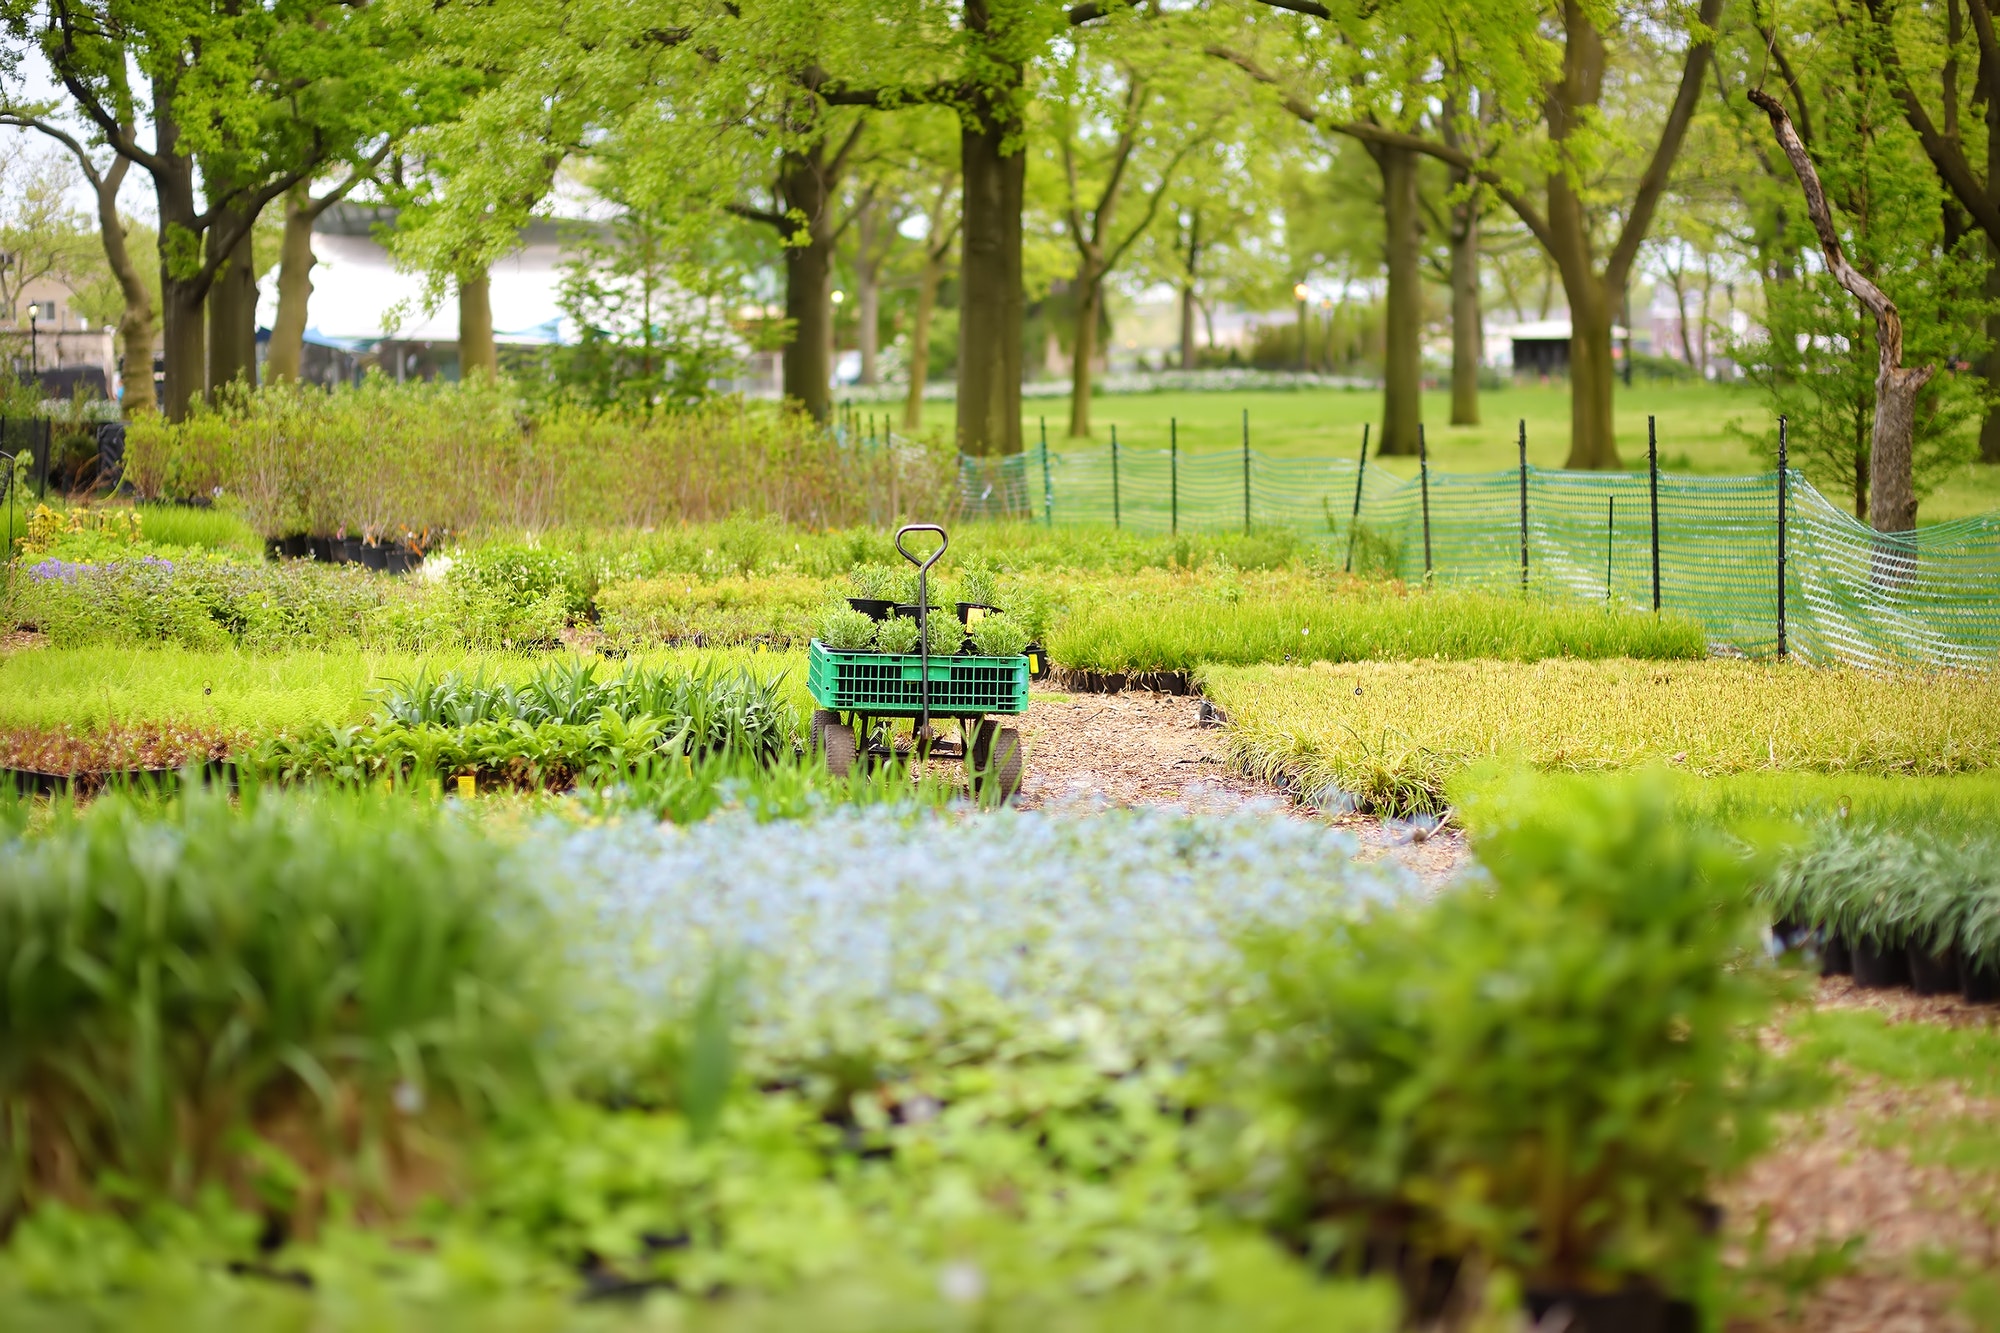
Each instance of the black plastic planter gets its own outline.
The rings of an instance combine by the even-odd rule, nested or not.
[[[1901,947],[1883,948],[1873,940],[1857,939],[1852,945],[1853,975],[1857,986],[1866,989],[1885,989],[1908,985],[1911,979],[1907,952]]]
[[[311,556],[311,539],[308,535],[298,534],[281,538],[279,544],[283,557],[291,559],[301,559]]]
[[[1961,957],[1962,998],[1969,1003],[2000,1003],[2000,960],[1989,958],[1977,961]]]
[[[1024,648],[1023,653],[1028,658],[1031,680],[1044,680],[1051,674],[1052,668],[1046,649],[1036,643],[1031,643]]]
[[[330,537],[314,536],[308,538],[311,557],[316,561],[331,564],[334,560],[334,539]]]
[[[1698,1313],[1690,1303],[1671,1299],[1642,1287],[1614,1293],[1588,1292],[1530,1288],[1523,1300],[1538,1329],[1564,1330],[1569,1333],[1690,1333],[1699,1327]]]
[[[1912,942],[1906,945],[1906,959],[1912,989],[1919,995],[1930,996],[1954,994],[1961,990],[1961,980],[1956,949],[1949,947],[1936,953]]]
[[[995,614],[999,613],[999,608],[988,604],[964,602],[957,602],[955,606],[957,617],[961,623],[970,626],[973,622],[971,612],[975,610],[989,614]]]
[[[386,569],[386,561],[389,548],[379,543],[369,543],[364,541],[360,548],[360,561],[367,568],[380,571]]]
[[[406,574],[422,563],[423,557],[421,553],[407,546],[397,545],[386,548],[383,567],[386,572],[393,574]]]
[[[337,563],[361,563],[363,544],[359,538],[344,537],[334,539],[332,545],[332,558]]]
[[[1852,952],[1846,940],[1837,933],[1828,933],[1823,946],[1821,972],[1822,976],[1850,975],[1853,971]]]
[[[852,609],[868,616],[873,620],[879,622],[887,619],[894,605],[889,599],[855,598],[850,597],[846,600]]]

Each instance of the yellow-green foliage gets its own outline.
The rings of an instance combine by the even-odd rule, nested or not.
[[[706,580],[670,573],[653,578],[609,585],[599,590],[597,602],[607,634],[622,644],[649,645],[695,642],[719,644],[765,641],[779,646],[804,645],[811,637],[820,610],[828,601],[830,581],[800,574],[775,574]]]
[[[1230,715],[1234,756],[1253,772],[1300,781],[1309,790],[1331,783],[1388,812],[1441,808],[1446,780],[1470,763],[1491,757],[1553,771],[1612,770],[1657,762],[1708,775],[1770,770],[1935,775],[2000,767],[2000,676],[1915,677],[1731,660],[1655,663],[1618,659],[1593,662],[1554,660],[1522,664],[1486,661],[1210,668],[1204,675],[1208,694]]]
[[[1188,579],[1184,587],[1138,599],[1111,594],[1060,619],[1048,645],[1055,661],[1064,666],[1110,671],[1191,669],[1201,665],[1397,659],[1425,657],[1533,660],[1547,657],[1689,659],[1707,655],[1706,635],[1700,623],[1687,617],[1468,591],[1405,592],[1399,585],[1370,587],[1346,581],[1302,589],[1282,586],[1267,576],[1258,595],[1247,595],[1233,582]]]
[[[350,725],[364,721],[373,709],[372,693],[391,679],[408,679],[422,666],[430,673],[483,671],[508,680],[526,680],[550,655],[449,653],[424,655],[370,653],[351,648],[283,654],[193,651],[170,648],[138,652],[114,649],[32,650],[0,657],[0,730],[70,727],[89,732],[115,724],[166,723],[228,731],[295,731],[324,724]],[[635,659],[646,663],[716,661],[726,668],[746,664],[762,679],[784,673],[784,696],[800,716],[810,716],[813,705],[805,688],[804,655],[739,649],[663,651]],[[606,663],[599,676],[615,675],[619,665]]]

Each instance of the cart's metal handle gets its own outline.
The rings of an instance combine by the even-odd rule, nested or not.
[[[948,549],[949,540],[945,529],[935,524],[909,524],[898,529],[894,538],[896,549],[910,562],[918,565],[921,573],[925,573]],[[922,559],[905,548],[903,544],[905,535],[917,532],[931,532],[940,536],[940,546],[926,558]]]
[[[920,716],[912,747],[913,754],[921,760],[923,753],[923,737],[928,730],[929,716],[928,624],[927,574],[929,569],[945,553],[949,543],[948,534],[941,526],[933,524],[910,524],[899,528],[895,535],[896,550],[919,568],[917,606],[918,610],[920,673]],[[922,561],[903,546],[904,536],[914,532],[932,532],[940,537],[940,546]]]

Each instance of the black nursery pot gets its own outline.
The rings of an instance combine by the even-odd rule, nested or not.
[[[1951,947],[1935,952],[1911,942],[1906,947],[1906,960],[1912,988],[1920,995],[1929,996],[1953,994],[1962,990],[1957,951]]]
[[[423,557],[421,553],[408,546],[396,545],[385,549],[383,569],[390,574],[406,574],[422,563]]]
[[[308,539],[310,554],[315,561],[331,563],[335,560],[334,551],[335,538],[320,536],[313,536]]]
[[[857,598],[850,597],[846,600],[852,609],[868,616],[878,622],[888,619],[893,603],[887,599]]]
[[[1883,989],[1909,985],[1911,979],[1907,952],[1901,947],[1885,948],[1871,940],[1858,939],[1852,943],[1853,975],[1857,986],[1868,989]]]
[[[1047,678],[1051,670],[1047,650],[1037,643],[1030,643],[1022,651],[1028,661],[1031,680],[1042,680]]]
[[[1852,974],[1853,970],[1852,952],[1845,938],[1836,933],[1830,933],[1826,936],[1823,948],[1821,974],[1827,977]]]
[[[346,537],[334,539],[332,547],[332,558],[337,563],[360,563],[362,559],[362,550],[363,544],[359,538]]]
[[[1000,609],[989,604],[965,602],[957,602],[955,606],[957,617],[961,623],[969,626],[972,622],[971,612],[975,610],[990,614],[997,614]]]
[[[278,544],[284,557],[294,559],[306,558],[312,554],[310,537],[302,534],[283,537]]]
[[[1644,1287],[1611,1293],[1530,1288],[1524,1295],[1524,1303],[1538,1327],[1564,1328],[1569,1333],[1693,1333],[1699,1326],[1697,1311],[1689,1302],[1670,1299]]]
[[[1970,958],[1961,958],[1962,998],[1969,1003],[2000,1003],[2000,959],[1988,958],[1976,961]]]
[[[389,548],[378,543],[369,543],[365,541],[360,544],[359,560],[367,569],[382,570],[386,568],[386,561]]]

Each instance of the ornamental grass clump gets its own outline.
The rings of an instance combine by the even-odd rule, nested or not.
[[[1257,935],[1249,947],[1252,1001],[1239,1015],[1218,1086],[1248,1088],[1240,1101],[1247,1166],[1239,1196],[1284,1237],[1327,1260],[1394,1268],[1415,1305],[1437,1297],[1426,1288],[1438,1259],[1467,1279],[1495,1264],[1515,1272],[1530,1289],[1591,1293],[1638,1287],[1660,1296],[1699,1298],[1716,1249],[1704,1221],[1713,1189],[1767,1142],[1772,1111],[1796,1101],[1804,1089],[1755,1039],[1784,988],[1777,973],[1758,964],[1743,861],[1723,843],[1675,822],[1663,791],[1636,797],[1587,792],[1566,807],[1540,809],[1478,846],[1489,879],[1462,883],[1421,908]]]
[[[297,1230],[331,1187],[372,1205],[393,1207],[467,1123],[534,1093],[538,958],[544,915],[490,839],[433,809],[376,797],[282,797],[246,791],[240,808],[220,794],[192,793],[160,814],[111,796],[27,839],[0,844],[0,1077],[1,1104],[0,1229],[39,1201],[130,1203],[163,1195],[186,1201],[217,1185]]]
[[[1800,929],[1816,929],[1889,952],[1911,946],[1937,956],[1955,952],[1976,966],[2000,965],[2000,922],[1993,917],[2000,904],[2000,840],[1986,834],[1951,838],[1926,829],[1900,829],[1834,823],[1824,826],[1808,850],[1786,861],[1758,888],[1755,897],[1772,919]]]

